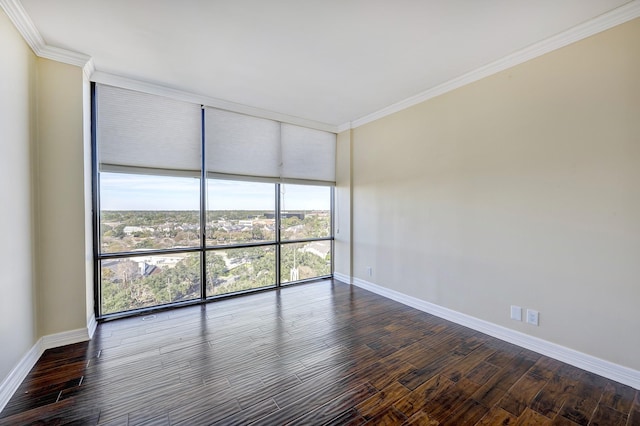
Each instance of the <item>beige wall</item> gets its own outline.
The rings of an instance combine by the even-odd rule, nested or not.
[[[38,329],[40,336],[83,328],[87,326],[87,298],[85,236],[85,160],[83,114],[83,73],[81,68],[39,58],[37,82],[38,99],[37,108],[38,123],[37,164],[37,189],[38,297],[39,304]]]
[[[640,370],[640,141],[640,19],[630,22],[413,107],[353,130],[353,260],[354,276],[445,307],[635,369]],[[539,328],[508,319],[510,304],[540,310]],[[369,265],[374,269],[371,277],[365,271]]]
[[[0,384],[36,341],[36,312],[34,306],[34,292],[35,279],[33,258],[34,248],[32,186],[31,152],[35,137],[35,118],[34,114],[36,58],[0,8],[0,219],[1,230],[0,249],[0,337]]]
[[[0,383],[42,336],[85,328],[93,310],[92,269],[90,154],[90,127],[85,119],[89,113],[89,84],[80,68],[36,57],[3,11],[0,8],[0,201],[0,224],[4,225],[0,249],[0,270],[4,271],[0,284],[0,370]]]
[[[351,168],[351,131],[342,132],[337,135],[336,168],[336,179],[334,213],[335,228],[334,251],[334,270],[337,274],[341,274],[347,276],[351,276]]]

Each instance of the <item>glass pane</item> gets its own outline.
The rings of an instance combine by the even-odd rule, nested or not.
[[[207,191],[208,201],[206,235],[207,235],[207,245],[211,246],[271,241],[275,241],[275,185],[270,183],[247,182],[207,179]]]
[[[286,244],[282,245],[281,252],[281,283],[285,283],[328,275],[331,273],[331,241],[312,241],[314,242]]]
[[[200,179],[191,177],[157,176],[101,172],[100,177],[100,251],[104,253],[185,247],[200,247],[199,209],[199,191]]]
[[[207,296],[224,294],[275,285],[275,246],[267,246],[265,247],[252,247],[207,251]]]
[[[331,231],[330,227],[331,221],[330,211],[331,199],[331,187],[281,184],[281,237],[282,241],[291,240],[298,240],[312,238],[329,237]]]
[[[181,253],[179,254],[140,256],[105,260],[101,260],[102,313],[106,314],[134,309],[199,298],[200,294],[200,255],[196,253]]]

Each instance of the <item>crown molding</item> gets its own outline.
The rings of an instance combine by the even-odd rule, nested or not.
[[[338,133],[338,127],[334,125],[292,116],[254,107],[206,96],[199,95],[189,92],[176,89],[145,81],[99,71],[94,71],[90,80],[99,83],[166,97],[181,101],[200,104],[205,106],[277,121],[325,131],[333,133]]]
[[[52,46],[46,45],[35,53],[40,57],[83,68],[92,60],[90,56],[80,53]]]
[[[240,104],[166,87],[160,85],[102,72],[96,71],[93,59],[87,55],[58,47],[47,45],[40,33],[19,0],[0,0],[0,5],[35,54],[40,57],[80,67],[87,78],[92,81],[163,96],[185,101],[268,119],[334,133],[338,133],[337,126]]]
[[[337,127],[341,131],[351,128],[355,128],[403,110],[461,87],[561,48],[636,18],[640,17],[640,0],[634,0],[613,10],[561,33],[541,41],[491,63],[481,67],[413,96],[355,120]]]
[[[87,78],[92,81],[163,96],[185,101],[268,119],[334,133],[338,133],[338,126],[279,113],[210,97],[198,95],[188,92],[130,78],[97,71],[92,58],[87,55],[58,47],[47,45],[31,19],[19,0],[0,0],[0,5],[35,54],[40,57],[80,67]]]
[[[36,54],[45,46],[45,43],[39,32],[36,28],[33,22],[26,12],[19,0],[0,0],[0,5],[19,32],[27,43]]]
[[[347,122],[349,123],[345,123],[336,127],[336,133],[340,133],[351,129],[355,126],[352,125],[352,122]]]
[[[83,67],[92,59],[88,55],[57,47],[47,45],[19,0],[0,0],[0,5],[19,32],[35,54],[40,57],[76,66]]]
[[[631,20],[640,17],[640,0],[633,0],[626,4],[557,35],[549,38],[427,90],[350,122],[334,125],[315,121],[262,109],[166,87],[156,84],[96,71],[91,57],[85,54],[53,46],[47,45],[19,0],[0,0],[0,5],[27,43],[37,56],[81,67],[86,76],[93,81],[108,84],[196,103],[226,110],[331,132],[338,133],[355,128],[403,110],[461,87],[520,64]]]
[[[91,58],[83,67],[83,72],[87,80],[90,80],[92,75],[96,71],[93,59]]]

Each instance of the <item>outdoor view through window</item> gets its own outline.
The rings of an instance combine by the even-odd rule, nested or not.
[[[201,245],[200,178],[101,172],[99,176],[99,195],[101,315],[175,302],[201,298],[202,262],[206,271],[204,288],[207,297],[276,285],[276,262],[280,251],[280,283],[287,283],[331,274],[331,188],[327,186],[314,186],[208,179],[206,183],[205,246]],[[280,211],[276,212],[276,196],[279,197]]]

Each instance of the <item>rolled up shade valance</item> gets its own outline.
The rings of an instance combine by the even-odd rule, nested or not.
[[[136,167],[151,169],[162,169],[196,171],[201,170],[201,106],[164,97],[105,85],[97,84],[96,89],[97,127],[96,132],[99,166],[110,165]]]
[[[333,133],[282,123],[281,128],[282,159],[281,178],[285,180],[307,180],[335,182],[336,137]]]
[[[277,181],[304,182],[312,182],[328,184],[335,184],[335,164],[336,136],[332,133],[245,115],[213,108],[206,108],[205,121],[206,161],[208,173],[223,174],[242,177],[251,176]]]
[[[332,133],[209,107],[205,108],[204,121],[201,106],[164,97],[101,84],[97,84],[95,101],[97,122],[96,131],[98,163],[101,171],[152,173],[199,173],[202,167],[202,129],[204,128],[205,167],[208,176],[279,182],[306,182],[328,185],[335,184],[335,169],[336,135]]]
[[[205,119],[205,144],[207,172],[233,175],[278,178],[281,160],[280,149],[280,126],[278,122],[212,108],[206,108]]]

